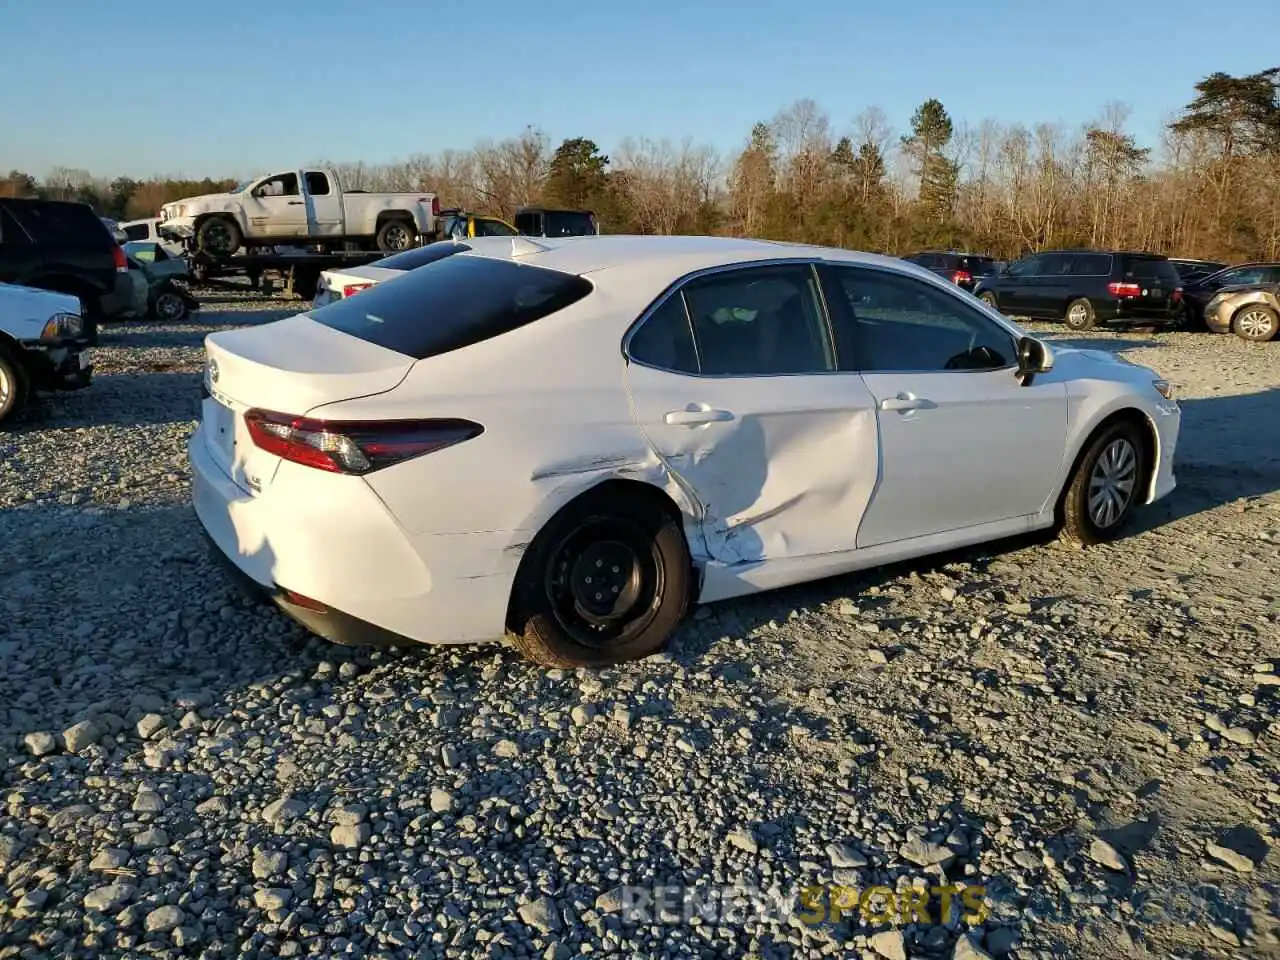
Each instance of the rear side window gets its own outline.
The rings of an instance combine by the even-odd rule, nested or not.
[[[339,300],[309,314],[315,322],[419,360],[436,356],[496,337],[552,314],[585,297],[593,287],[580,276],[502,260],[472,256],[448,257],[409,272],[394,282],[379,284],[354,297]]]
[[[400,270],[410,270],[441,260],[454,254],[471,250],[471,246],[451,240],[444,240],[408,250],[373,262],[369,266]]]
[[[1181,279],[1172,263],[1166,259],[1132,257],[1127,259],[1125,267],[1125,279],[1154,281],[1155,280],[1164,281],[1173,287],[1181,284]]]
[[[1084,253],[1072,255],[1069,273],[1073,276],[1109,277],[1112,269],[1112,259],[1109,255]]]
[[[11,211],[37,243],[101,246],[114,245],[114,239],[106,227],[88,205],[75,203],[47,201],[13,206]]]
[[[144,223],[127,226],[123,228],[126,235],[130,241],[142,241],[148,239],[149,233],[149,225]]]

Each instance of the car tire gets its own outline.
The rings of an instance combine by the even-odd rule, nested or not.
[[[996,294],[990,291],[983,291],[977,298],[992,309],[998,311],[1000,310]]]
[[[178,322],[185,318],[188,309],[186,301],[180,293],[172,290],[163,290],[156,298],[151,311],[154,318],[164,323]]]
[[[534,540],[522,562],[513,593],[511,634],[515,647],[531,662],[552,667],[602,666],[643,658],[661,649],[687,612],[693,584],[692,564],[680,521],[652,497],[612,494],[585,497],[564,508]],[[606,610],[611,596],[617,597],[612,610]],[[596,568],[603,580],[591,583]]]
[[[1092,329],[1096,324],[1096,314],[1089,300],[1084,298],[1073,300],[1068,306],[1064,318],[1065,325],[1072,330],[1082,331]]]
[[[411,248],[414,240],[415,228],[412,222],[401,218],[387,219],[379,228],[376,237],[376,243],[380,251],[388,254],[400,252]]]
[[[0,345],[0,426],[18,416],[25,405],[29,396],[30,388],[26,370],[18,359],[2,345]]]
[[[197,229],[195,239],[196,250],[200,253],[216,258],[228,257],[234,254],[243,244],[243,235],[237,223],[227,217],[215,216],[204,220]]]
[[[1232,318],[1232,330],[1239,337],[1251,342],[1268,342],[1275,338],[1280,328],[1280,316],[1271,308],[1264,304],[1252,303],[1240,308]]]
[[[1142,497],[1148,477],[1148,465],[1140,427],[1131,421],[1118,421],[1099,431],[1088,443],[1075,468],[1062,499],[1060,537],[1067,542],[1082,546],[1089,546],[1110,540],[1120,533]]]

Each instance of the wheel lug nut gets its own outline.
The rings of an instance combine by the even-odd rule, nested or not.
[[[613,566],[612,571],[614,573],[619,573],[621,569],[617,566]]]
[[[598,592],[595,595],[595,599],[600,600],[603,598],[602,594]]]

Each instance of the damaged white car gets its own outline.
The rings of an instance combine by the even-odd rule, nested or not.
[[[510,635],[526,656],[549,665],[605,664],[659,650],[693,603],[714,601],[1056,525],[1070,538],[1090,544],[1116,535],[1135,508],[1170,493],[1180,412],[1168,383],[1148,369],[1090,351],[1053,350],[933,274],[899,260],[832,249],[720,238],[606,237],[482,242],[313,312],[261,326],[210,334],[202,423],[190,441],[195,511],[218,552],[291,615],[320,635],[344,643],[470,642]]]

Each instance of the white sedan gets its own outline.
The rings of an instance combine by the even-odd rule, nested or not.
[[[899,260],[826,248],[720,238],[606,236],[478,244],[306,315],[208,336],[203,420],[189,443],[196,514],[219,551],[290,614],[320,635],[342,643],[469,642],[509,636],[528,657],[545,664],[590,665],[641,657],[659,649],[693,603],[719,600],[1053,526],[1088,545],[1117,535],[1135,508],[1170,493],[1180,413],[1169,384],[1150,370],[1099,351],[1052,349],[934,274]]]
[[[447,239],[391,255],[361,266],[329,269],[321,272],[312,304],[312,309],[317,309],[335,301],[350,297],[379,283],[399,277],[403,273],[459,252],[473,249],[465,242]],[[505,242],[505,249],[510,249],[510,239]]]

